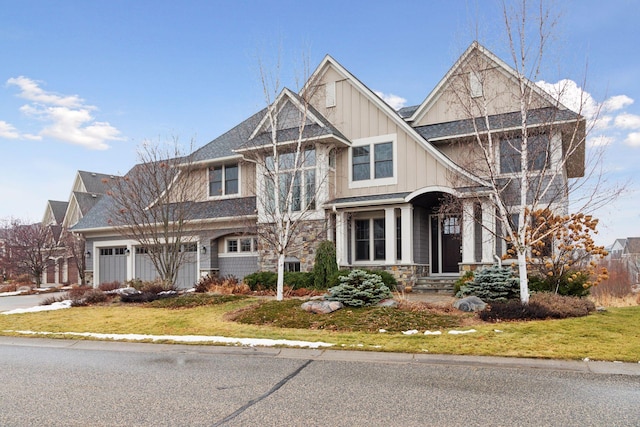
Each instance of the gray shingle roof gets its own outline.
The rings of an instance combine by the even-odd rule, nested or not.
[[[116,176],[112,175],[104,174],[85,171],[78,171],[84,185],[87,193],[104,194],[107,189],[106,185],[102,180],[111,180]]]
[[[398,110],[397,111],[398,114],[404,119],[411,117],[420,106],[421,105],[416,105],[414,106],[404,107]]]
[[[416,127],[416,131],[427,140],[473,134],[474,130],[472,119],[465,119],[456,121]],[[559,110],[552,107],[529,111],[528,120],[529,125],[535,125],[563,121],[580,119],[579,115],[569,110]],[[497,130],[504,128],[513,128],[520,125],[521,117],[519,112],[515,112],[489,116],[489,124],[492,129]],[[486,130],[484,118],[476,118],[476,125],[481,132]]]
[[[78,204],[80,211],[83,216],[87,214],[97,203],[103,196],[103,194],[90,193],[78,192],[74,192],[74,196]]]
[[[206,201],[202,202],[186,202],[187,206],[186,210],[190,220],[212,219],[223,218],[231,218],[243,216],[254,215],[256,211],[256,197],[245,197],[243,198],[236,198]],[[73,231],[113,227],[113,222],[111,216],[113,204],[113,199],[106,195],[96,203],[95,207],[74,226],[72,228]]]
[[[56,224],[60,224],[63,222],[68,206],[68,202],[60,201],[49,200],[48,203],[51,208]]]
[[[626,243],[624,253],[629,254],[640,254],[640,237],[631,237],[626,239]]]
[[[248,139],[259,123],[267,109],[263,109],[230,130],[216,138],[193,153],[192,161],[197,162],[233,156],[237,154],[233,150],[245,144]]]

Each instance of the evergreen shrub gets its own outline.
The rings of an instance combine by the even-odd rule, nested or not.
[[[473,280],[460,286],[460,291],[455,295],[458,297],[464,297],[472,295],[476,296],[486,302],[493,301],[506,301],[512,299],[517,299],[520,297],[519,280],[515,275],[513,268],[507,267],[491,266],[475,272]]]
[[[341,276],[339,279],[341,283],[328,289],[328,294],[325,298],[330,301],[338,301],[347,306],[355,307],[372,306],[385,299],[392,298],[392,294],[388,286],[385,285],[380,275],[372,274],[362,270],[353,270],[346,276]]]
[[[316,252],[313,271],[314,289],[326,289],[332,276],[338,272],[338,266],[336,260],[336,252],[334,243],[330,241],[322,241],[319,245]]]
[[[373,274],[379,276],[385,285],[391,290],[395,290],[397,285],[397,281],[394,276],[390,273],[384,270],[373,270],[359,269],[369,274]],[[328,283],[328,287],[332,287],[337,286],[341,283],[341,277],[346,277],[354,270],[347,269],[343,269],[338,271],[330,278]]]

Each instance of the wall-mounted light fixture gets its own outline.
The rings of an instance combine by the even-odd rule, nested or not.
[[[202,254],[206,254],[207,250],[206,246],[202,246],[201,248],[201,252]]]
[[[85,255],[87,256],[85,257],[91,257],[91,251],[87,251]]]
[[[128,255],[130,254],[130,250],[128,247],[125,251],[125,254]]]

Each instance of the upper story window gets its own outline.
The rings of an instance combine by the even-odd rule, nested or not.
[[[395,135],[386,135],[377,137],[368,138],[354,142],[354,146],[350,149],[350,187],[360,187],[370,185],[380,185],[395,184],[397,179],[396,166],[397,161],[396,156],[396,152]]]
[[[500,139],[500,169],[501,173],[515,173],[521,171],[522,138],[519,136],[516,137]],[[549,152],[550,147],[548,135],[543,134],[533,135],[528,136],[527,145],[528,171],[538,171],[542,170],[548,166]]]
[[[316,207],[315,196],[316,198],[316,151],[312,146],[299,153],[297,166],[296,164],[296,152],[282,153],[278,154],[278,177],[271,175],[266,176],[267,197],[269,197],[269,206],[273,207],[275,199],[275,180],[278,179],[279,196],[278,198],[281,211],[286,211],[296,212],[309,209],[314,210]],[[268,171],[273,172],[275,169],[274,161],[272,156],[268,156],[265,163]],[[287,205],[289,191],[291,191],[290,206]]]
[[[239,190],[239,169],[238,164],[234,164],[228,165],[213,166],[209,168],[209,196],[220,196],[238,194]]]

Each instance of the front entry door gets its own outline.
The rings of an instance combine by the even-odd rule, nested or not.
[[[459,264],[462,260],[461,247],[461,234],[460,217],[453,215],[431,215],[431,273],[436,274],[459,273]]]

